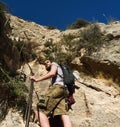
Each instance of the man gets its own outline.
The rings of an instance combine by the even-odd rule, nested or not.
[[[49,88],[46,93],[47,94],[45,95],[50,97],[48,103],[47,109],[42,109],[40,113],[39,111],[39,117],[40,115],[39,119],[41,127],[50,127],[50,124],[48,118],[51,116],[49,115],[57,116],[61,116],[61,119],[63,123],[64,127],[72,127],[72,125],[70,119],[68,115],[68,110],[66,109],[65,102],[65,96],[69,95],[68,94],[68,92],[64,85],[63,80],[63,78],[59,75],[63,75],[61,68],[57,63],[53,62],[49,61],[51,60],[46,60],[44,63],[44,64],[46,68],[47,71],[48,69],[48,73],[45,75],[41,76],[37,78],[33,76],[30,77],[30,79],[36,82],[37,82],[51,78],[51,84]]]

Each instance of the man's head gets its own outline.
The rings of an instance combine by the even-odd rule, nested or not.
[[[48,58],[44,56],[46,55],[43,55],[39,56],[37,60],[39,63],[44,65],[47,71],[50,71],[51,67],[51,60]]]
[[[46,68],[47,71],[50,71],[51,67],[51,61],[49,60],[45,60],[44,64]]]

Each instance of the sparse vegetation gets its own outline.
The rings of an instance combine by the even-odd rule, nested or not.
[[[4,12],[5,11],[9,11],[9,7],[3,2],[0,2],[0,13]]]
[[[9,32],[9,30],[5,28],[8,28],[9,27],[8,22],[8,20],[5,15],[5,12],[9,12],[10,10],[8,6],[6,6],[8,5],[0,1],[0,34],[7,32]]]
[[[53,26],[49,26],[51,25],[45,27],[50,30],[58,29]]]
[[[104,13],[103,15],[105,18],[108,24],[112,24],[110,23],[117,21],[117,19],[113,17],[109,16],[111,17],[107,17]]]
[[[108,22],[108,24],[110,24],[116,21],[117,21],[117,19],[113,17],[109,17]]]
[[[99,46],[103,44],[104,43],[103,36],[103,35],[98,25],[96,24],[92,24],[92,25],[83,31],[81,33],[81,38],[82,36],[81,42],[83,42],[79,44],[83,46],[82,47],[89,49],[88,50],[88,52],[89,54],[96,50],[98,50]]]
[[[31,43],[19,42],[14,45],[17,47],[17,48],[20,54],[20,61],[25,62],[30,61],[32,58],[32,60],[36,58],[36,56],[34,52],[33,53]]]
[[[3,58],[2,60],[2,56],[1,55],[0,62],[0,90],[1,88],[0,95],[0,121],[4,118],[7,113],[8,109],[9,108],[13,107],[19,109],[24,110],[26,101],[26,97],[25,93],[27,92],[27,89],[22,81],[19,80],[12,76],[10,71],[8,71],[5,64]],[[0,3],[0,34],[1,38],[6,38],[6,33],[5,35],[6,30],[8,32],[9,29],[7,29],[9,26],[8,21],[5,15],[5,12],[8,12],[9,10],[8,6],[5,3],[1,2]],[[6,44],[5,42],[4,45]],[[2,50],[4,50],[3,48]]]
[[[8,104],[8,108],[12,106],[13,107],[17,108],[22,107],[22,109],[25,105],[25,101],[27,90],[27,89],[24,83],[18,79],[16,77],[15,79],[15,74],[13,78],[11,75],[10,77],[10,72],[9,72],[2,68],[2,63],[0,66],[0,80],[1,84],[0,87],[2,90],[0,94],[0,96],[4,97],[2,98],[0,98],[1,100],[4,99],[5,99]],[[5,92],[6,91],[8,92]]]
[[[99,46],[103,44],[104,42],[103,36],[100,29],[98,25],[94,24],[92,24],[81,32],[78,39],[77,40],[75,35],[64,35],[60,42],[56,44],[55,45],[51,39],[51,41],[47,41],[45,44],[46,48],[45,47],[44,53],[48,56],[53,58],[51,59],[55,59],[57,62],[64,59],[67,63],[69,63],[76,57],[80,55],[79,52],[82,48],[88,49],[87,50],[89,54],[93,52],[94,51],[98,50]]]
[[[96,74],[96,78],[99,79],[101,79],[105,82],[103,83],[107,86],[111,86],[110,87],[112,86],[117,89],[119,89],[119,87],[117,83],[118,82],[115,82],[111,76],[108,76],[102,72],[100,72]]]
[[[67,29],[78,29],[79,28],[88,26],[90,23],[88,21],[81,19],[79,19],[73,23],[69,26],[68,25]]]
[[[63,37],[59,43],[57,43],[57,45],[52,42],[53,41],[49,42],[47,41],[45,45],[46,47],[44,51],[44,52],[46,55],[47,56],[51,59],[53,59],[58,62],[63,61],[63,58],[65,62],[67,61],[68,63],[71,62],[74,57],[76,52],[75,51],[75,47],[76,49],[74,42],[75,41],[71,41],[75,38],[73,35],[68,35],[66,36],[67,35],[63,36]]]
[[[5,67],[4,63],[2,59],[0,59],[0,88],[1,90],[0,95],[1,99],[0,97],[0,102],[5,101],[3,102],[7,103],[8,107],[12,106],[17,107],[22,107],[25,104],[23,103],[24,104],[22,105],[21,106],[22,102],[26,101],[25,100],[25,91],[27,90],[23,82],[10,75],[11,72],[7,71],[5,68]],[[6,20],[7,20],[4,14],[4,12],[8,12],[9,10],[8,6],[5,3],[1,2],[0,3],[0,34],[2,34],[4,38],[5,34],[4,33],[5,28],[4,27],[6,24]]]

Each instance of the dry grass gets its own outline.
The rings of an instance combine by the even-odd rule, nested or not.
[[[99,79],[103,80],[105,85],[110,87],[111,86],[112,86],[118,90],[119,92],[120,90],[119,84],[114,81],[112,77],[108,77],[104,74],[102,72],[98,72],[100,73],[95,77],[98,79]]]

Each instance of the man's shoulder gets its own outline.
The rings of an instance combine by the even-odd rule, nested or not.
[[[58,66],[60,65],[56,62],[52,62],[52,65]]]

